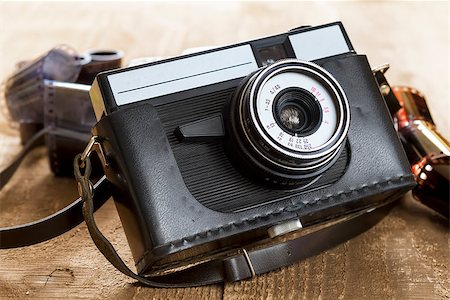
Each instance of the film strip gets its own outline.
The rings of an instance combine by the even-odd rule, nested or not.
[[[93,50],[80,55],[66,44],[56,47],[34,60],[21,62],[16,65],[16,71],[3,82],[2,89],[3,100],[0,100],[9,120],[18,125],[23,146],[41,130],[45,128],[47,132],[45,142],[48,148],[50,165],[54,175],[73,175],[72,162],[74,156],[83,149],[90,137],[90,130],[95,123],[95,119],[88,92],[96,75],[100,72],[121,67],[123,54],[120,50]]]

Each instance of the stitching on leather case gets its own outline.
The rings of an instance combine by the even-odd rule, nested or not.
[[[297,211],[303,207],[313,205],[320,201],[328,200],[328,201],[334,198],[341,197],[354,193],[359,193],[363,191],[378,188],[382,185],[395,183],[403,181],[412,177],[412,174],[403,174],[398,176],[389,177],[382,181],[375,181],[370,184],[363,184],[358,187],[351,187],[346,190],[342,190],[313,200],[308,202],[297,201],[297,202],[279,209],[271,211],[265,214],[257,215],[250,218],[241,219],[241,220],[210,229],[170,243],[166,245],[170,247],[175,247],[180,244],[193,241],[197,239],[201,239],[205,238],[209,235],[217,235],[221,230],[228,231],[234,226],[238,227],[243,225],[245,223],[253,224],[257,222],[261,219],[266,219],[272,216],[287,212],[291,213]]]

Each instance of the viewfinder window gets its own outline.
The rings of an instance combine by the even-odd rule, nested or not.
[[[270,46],[259,49],[259,55],[261,59],[262,65],[265,66],[273,63],[279,60],[287,57],[286,51],[283,45],[284,44],[277,44],[279,45]]]

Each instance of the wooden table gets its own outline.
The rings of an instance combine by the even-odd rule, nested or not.
[[[357,52],[367,54],[373,67],[390,62],[389,79],[391,83],[415,86],[425,94],[440,131],[449,139],[450,120],[449,115],[448,2],[381,2],[359,3],[354,2],[330,3],[315,2],[217,3],[51,3],[0,3],[0,37],[1,53],[0,78],[4,78],[13,70],[15,62],[36,57],[57,44],[66,43],[80,51],[103,48],[119,48],[125,51],[127,59],[145,56],[173,56],[190,47],[228,44],[282,32],[304,24],[316,25],[337,20],[342,20]],[[95,248],[84,224],[52,240],[30,247],[0,251],[0,298],[35,299],[65,298],[152,299],[180,298],[191,299],[388,299],[448,299],[450,295],[449,262],[449,224],[427,208],[415,203],[408,194],[385,219],[372,229],[356,238],[322,254],[291,266],[247,281],[187,289],[153,289],[137,285],[114,269]],[[49,170],[45,148],[39,148],[32,152],[15,176],[0,193],[0,225],[5,226],[38,219],[64,206],[77,195],[73,179],[54,178]],[[133,264],[114,204],[110,201],[95,214],[101,228],[129,264]],[[18,133],[0,116],[0,166],[4,166],[20,149]]]

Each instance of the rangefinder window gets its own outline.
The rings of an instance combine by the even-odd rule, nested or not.
[[[265,66],[273,63],[279,60],[287,57],[287,54],[284,45],[280,44],[279,45],[275,45],[262,48],[258,50],[258,51],[262,65],[263,66]]]

